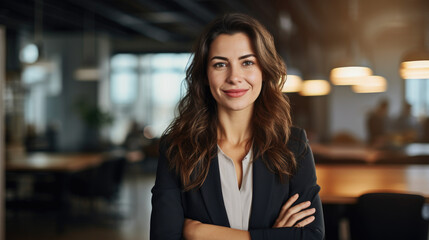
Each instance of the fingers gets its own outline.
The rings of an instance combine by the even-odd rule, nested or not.
[[[307,208],[312,204],[308,201],[301,203],[288,209],[285,214],[278,223],[284,227],[291,227],[295,225],[295,223],[308,216],[312,214],[313,214],[315,209],[311,209],[303,210]]]
[[[301,221],[294,225],[296,226],[293,227],[303,227],[309,224],[315,220],[315,217],[313,216],[309,216],[311,217],[308,217]]]
[[[281,227],[280,225],[284,223],[282,222],[281,221],[283,220],[286,213],[295,201],[298,199],[299,195],[297,193],[287,200],[287,201],[282,207],[280,212],[277,218],[273,227]]]
[[[279,215],[277,224],[281,226],[279,227],[284,227],[288,221],[290,221],[291,216],[299,212],[303,209],[308,208],[306,207],[310,206],[310,202],[307,201],[299,204],[293,207],[288,208],[282,215]]]
[[[315,208],[313,208],[304,210],[301,211],[291,215],[288,219],[288,220],[285,225],[288,227],[294,226],[296,223],[305,218],[315,213]]]
[[[294,194],[291,198],[289,198],[287,202],[283,205],[279,214],[279,216],[284,216],[284,215],[286,212],[299,197],[299,194],[298,193]]]
[[[296,205],[296,206],[291,207],[298,198],[298,194],[295,194],[284,204],[277,219],[276,219],[275,223],[273,227],[290,227],[294,226],[297,227],[301,227],[305,226],[314,221],[314,216],[308,217],[315,213],[315,208],[307,209],[311,204],[311,202],[307,201]]]

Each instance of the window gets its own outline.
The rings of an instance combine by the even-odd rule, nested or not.
[[[127,122],[134,120],[151,128],[152,133],[155,137],[159,137],[174,118],[175,110],[178,102],[184,93],[183,84],[185,77],[185,70],[191,54],[187,53],[173,54],[175,53],[161,53],[157,54],[116,54],[111,59],[111,99],[114,106],[115,118],[118,121]],[[116,133],[124,135],[125,130],[120,133]]]
[[[406,91],[405,95],[406,101],[412,105],[412,114],[417,117],[426,116],[429,114],[429,79],[407,79],[405,83],[405,87]]]
[[[123,105],[125,106],[133,103],[137,97],[138,77],[138,57],[134,55],[128,54],[118,54],[113,57],[111,61],[112,70],[111,77],[111,92],[112,102],[117,105]]]

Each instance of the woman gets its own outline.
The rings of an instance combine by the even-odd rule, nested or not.
[[[324,234],[322,208],[318,193],[320,188],[316,183],[314,162],[304,131],[291,127],[290,107],[281,90],[286,72],[284,64],[275,49],[273,38],[261,24],[249,16],[241,14],[228,14],[212,22],[203,33],[195,46],[193,60],[187,71],[187,94],[179,104],[179,114],[162,138],[156,181],[152,193],[151,239],[322,239]]]

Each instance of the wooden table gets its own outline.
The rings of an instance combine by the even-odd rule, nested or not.
[[[83,170],[99,165],[102,161],[102,154],[98,153],[75,153],[67,154],[45,153],[34,153],[32,154],[24,154],[16,156],[11,157],[6,160],[6,171],[13,171],[15,172],[19,171],[26,172],[74,172]]]
[[[63,153],[59,154],[55,153],[33,153],[31,154],[16,154],[6,159],[5,170],[6,168],[6,176],[15,175],[21,176],[26,174],[34,176],[35,178],[40,177],[41,174],[48,174],[53,177],[54,177],[56,182],[59,183],[57,188],[52,190],[56,203],[58,207],[57,212],[57,232],[63,232],[69,215],[69,187],[71,174],[88,169],[96,167],[102,163],[103,159],[103,154],[99,153],[79,153],[67,154]],[[23,205],[27,204],[24,200]],[[14,200],[19,202],[21,200]]]
[[[344,145],[336,145],[310,144],[315,158],[316,163],[341,164],[416,164],[429,164],[429,143],[413,143],[399,147],[393,147],[381,149],[371,148],[367,146],[359,145],[350,146]]]
[[[414,193],[423,195],[429,204],[429,165],[354,165],[346,164],[342,165],[336,164],[317,164],[316,168],[318,183],[321,187],[320,196],[323,203],[334,204],[351,204],[355,203],[358,197],[363,194],[369,192],[401,192]]]

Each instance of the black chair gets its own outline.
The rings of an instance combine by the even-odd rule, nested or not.
[[[359,197],[357,204],[353,208],[350,218],[350,231],[352,240],[370,240],[375,239],[380,240],[384,239],[395,240],[395,239],[402,240],[406,239],[419,240],[428,240],[428,221],[424,220],[422,216],[422,211],[425,200],[424,196],[410,194],[392,193],[368,193]]]
[[[126,163],[126,159],[123,157],[112,157],[104,160],[102,164],[96,168],[77,173],[71,178],[70,188],[73,195],[89,199],[91,202],[99,198],[108,202],[114,202],[118,197],[123,179]]]

